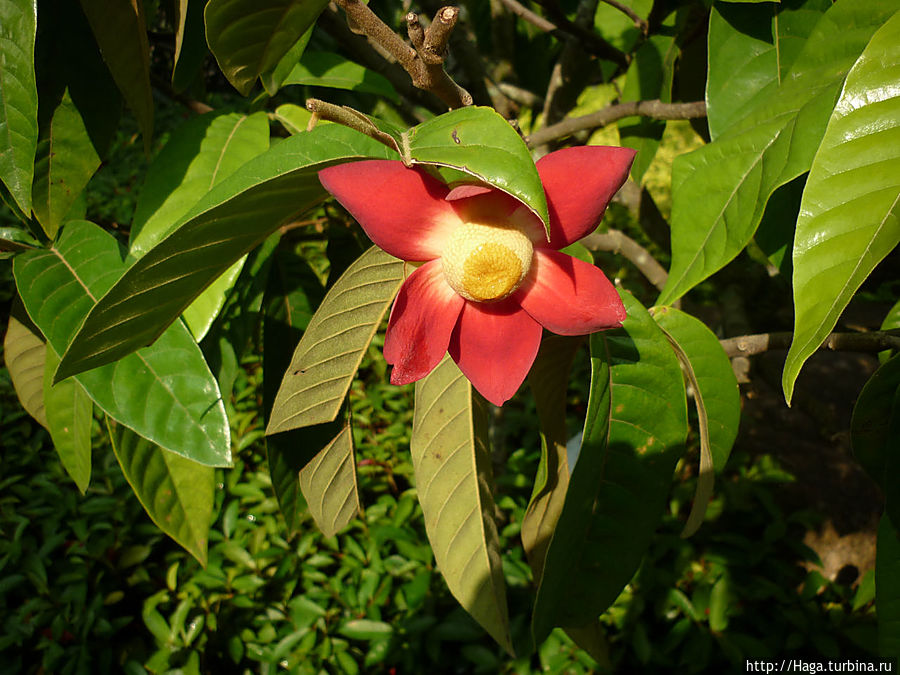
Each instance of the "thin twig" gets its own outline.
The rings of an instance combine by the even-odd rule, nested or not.
[[[625,233],[615,229],[611,229],[602,233],[594,233],[582,239],[581,243],[591,250],[607,251],[622,255],[634,265],[658,290],[662,290],[667,279],[667,272],[653,257],[649,252],[637,242],[629,237]]]
[[[616,0],[600,0],[625,14],[634,22],[636,27],[646,36],[649,28],[647,22],[637,14],[629,7],[620,3]]]
[[[664,103],[658,100],[643,101],[614,104],[594,113],[579,117],[565,119],[557,123],[534,132],[525,140],[533,147],[540,146],[550,141],[560,139],[580,131],[597,129],[623,118],[634,116],[639,116],[670,120],[699,118],[706,116],[706,106],[704,101],[685,103]]]
[[[889,349],[900,350],[900,331],[876,331],[865,333],[830,333],[818,350],[844,351],[874,353]],[[775,332],[740,336],[719,341],[728,357],[750,356],[773,350],[786,349],[790,347],[793,337],[792,332]]]

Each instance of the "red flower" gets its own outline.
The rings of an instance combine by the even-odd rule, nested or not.
[[[542,327],[561,335],[579,335],[619,326],[625,318],[625,309],[614,287],[598,268],[558,251],[588,234],[596,227],[608,203],[627,178],[635,152],[628,148],[586,146],[555,151],[536,162],[550,210],[550,242],[539,219],[522,203],[498,189],[467,185],[452,190],[425,172],[405,167],[400,161],[368,160],[331,167],[318,172],[321,183],[357,220],[375,244],[402,260],[423,263],[404,281],[391,312],[384,348],[385,359],[393,365],[391,383],[404,384],[424,378],[448,352],[477,390],[488,400],[500,406],[516,392],[530,369],[541,343]]]

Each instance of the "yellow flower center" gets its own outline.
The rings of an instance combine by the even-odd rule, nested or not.
[[[464,223],[455,229],[449,238],[442,254],[443,271],[448,284],[461,296],[471,301],[484,302],[498,301],[510,295],[519,287],[531,265],[533,249],[531,240],[521,231],[511,224]]]

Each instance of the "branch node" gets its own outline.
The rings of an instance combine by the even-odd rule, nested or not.
[[[409,12],[406,16],[407,28],[407,32],[413,46],[416,51],[420,52],[423,48],[425,36],[425,31],[419,20],[418,15],[414,12]]]

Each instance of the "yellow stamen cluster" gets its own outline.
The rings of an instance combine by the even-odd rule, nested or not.
[[[471,301],[488,302],[501,300],[515,291],[523,281],[531,265],[533,249],[531,240],[521,231],[512,225],[500,224],[464,223],[455,229],[448,239],[442,254],[443,270],[447,282],[461,296]]]

